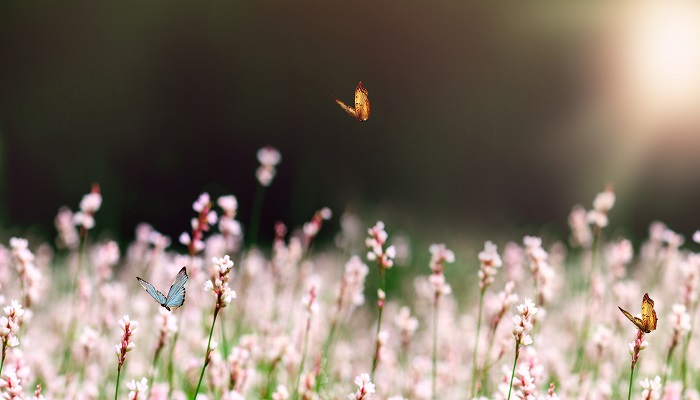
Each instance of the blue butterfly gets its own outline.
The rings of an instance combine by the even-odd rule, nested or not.
[[[184,304],[185,296],[185,285],[188,279],[188,277],[185,266],[177,274],[169,291],[167,297],[160,292],[150,283],[138,277],[136,278],[144,289],[163,307],[169,311],[173,308],[178,308]]]

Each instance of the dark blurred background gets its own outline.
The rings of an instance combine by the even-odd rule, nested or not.
[[[565,237],[567,215],[576,202],[588,207],[607,181],[614,184],[619,199],[611,218],[614,228],[641,238],[651,221],[658,219],[687,236],[700,226],[696,210],[700,201],[700,150],[695,95],[653,92],[673,85],[697,90],[698,67],[684,81],[679,70],[664,71],[664,44],[637,33],[650,31],[642,18],[619,3],[498,5],[455,1],[269,1],[207,2],[1,2],[0,9],[0,223],[9,233],[30,229],[52,238],[54,216],[62,204],[74,209],[93,181],[100,183],[105,202],[97,217],[98,229],[127,241],[137,223],[144,221],[174,238],[189,226],[192,203],[201,192],[238,195],[241,221],[248,223],[255,187],[256,150],[265,145],[277,146],[283,156],[276,179],[266,193],[261,236],[269,240],[274,220],[298,226],[324,205],[331,207],[337,216],[349,207],[368,220],[383,217],[391,226],[427,233],[442,242],[456,232],[487,239],[490,234],[550,229]],[[369,90],[372,117],[362,124],[351,119],[332,101],[331,94],[351,104],[358,80]],[[694,51],[700,48],[697,32],[687,29],[688,45],[678,50],[676,64],[692,70]],[[666,75],[676,78],[647,87],[637,85]],[[650,25],[662,19],[653,10]],[[683,9],[677,15],[697,16]]]

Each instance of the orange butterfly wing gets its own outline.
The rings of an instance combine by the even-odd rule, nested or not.
[[[362,84],[362,82],[360,81],[355,91],[355,108],[357,115],[357,119],[361,122],[365,121],[369,118],[370,114],[370,103],[368,97],[368,93],[366,89]]]
[[[355,108],[350,107],[334,96],[332,96],[336,103],[349,115],[353,118],[361,122],[365,121],[369,118],[370,112],[370,104],[368,98],[368,93],[360,81],[355,91]]]
[[[648,293],[645,293],[642,303],[642,320],[644,327],[642,330],[647,333],[648,333],[656,329],[658,319],[656,313],[654,309],[654,302],[648,295]]]
[[[645,293],[642,303],[642,318],[635,317],[625,310],[618,306],[621,312],[639,329],[646,333],[649,333],[656,329],[658,319],[654,307],[654,301]]]
[[[642,320],[630,314],[630,313],[618,306],[618,307],[623,314],[639,329],[644,330],[643,324]]]

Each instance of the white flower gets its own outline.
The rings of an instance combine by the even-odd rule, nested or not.
[[[210,203],[210,197],[208,193],[204,192],[198,198],[193,204],[193,210],[198,213],[201,213]]]
[[[280,163],[281,159],[281,155],[279,151],[273,147],[269,146],[265,146],[267,147],[260,148],[257,153],[257,158],[260,163],[265,166],[275,167]]]
[[[217,203],[219,207],[223,210],[225,215],[231,218],[234,218],[237,212],[238,204],[236,196],[232,195],[225,195],[227,196],[222,196],[217,199]]]

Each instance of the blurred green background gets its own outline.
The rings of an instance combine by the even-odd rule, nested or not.
[[[619,200],[611,217],[614,226],[639,237],[656,218],[687,236],[700,226],[695,210],[700,202],[698,124],[684,116],[666,115],[653,120],[634,117],[649,113],[621,107],[619,78],[626,75],[614,36],[623,23],[606,3],[517,5],[455,1],[260,1],[210,2],[1,2],[0,16],[0,223],[11,233],[29,228],[53,238],[53,218],[62,204],[74,209],[93,181],[100,183],[105,202],[97,217],[98,228],[124,240],[131,238],[136,223],[144,221],[174,238],[189,226],[191,204],[201,192],[238,195],[241,221],[248,222],[255,187],[256,149],[267,144],[277,147],[284,156],[276,178],[266,195],[261,237],[270,239],[275,220],[297,225],[309,219],[315,210],[329,205],[337,216],[350,207],[366,218],[383,218],[392,227],[433,235],[435,241],[446,241],[456,232],[487,239],[491,235],[539,231],[544,226],[565,237],[567,215],[576,202],[588,207],[607,181],[614,183]],[[365,124],[351,120],[331,99],[332,94],[350,104],[358,80],[368,89],[373,113]]]

